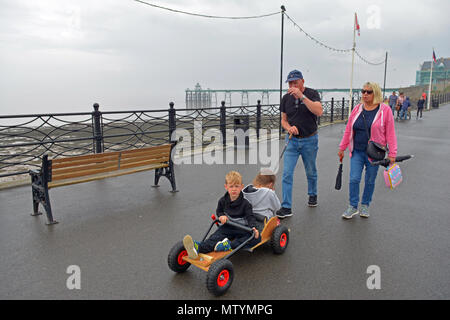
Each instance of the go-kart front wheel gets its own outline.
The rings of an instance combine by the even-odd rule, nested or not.
[[[169,253],[168,258],[168,264],[170,269],[175,272],[180,273],[184,272],[189,268],[191,264],[182,259],[184,258],[183,257],[189,255],[184,247],[182,240],[173,246]]]
[[[206,282],[208,291],[209,291],[216,296],[219,296],[223,294],[228,290],[231,285],[234,278],[234,272],[232,262],[226,259],[222,259],[215,262],[210,266],[207,276]]]
[[[286,249],[288,245],[289,241],[289,231],[287,227],[286,226],[278,225],[274,230],[272,234],[271,241],[271,246],[275,254],[283,254]]]

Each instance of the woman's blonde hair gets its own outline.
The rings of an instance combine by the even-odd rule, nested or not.
[[[379,104],[383,102],[383,98],[381,89],[379,85],[377,83],[373,82],[366,82],[363,87],[369,87],[373,92],[374,97],[373,100],[373,104]],[[361,99],[361,103],[363,103],[362,97]]]

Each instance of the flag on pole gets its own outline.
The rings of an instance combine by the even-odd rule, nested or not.
[[[355,24],[357,32],[358,32],[358,36],[360,36],[360,26],[358,22],[357,15],[355,12]]]
[[[436,54],[435,56],[434,48],[433,51],[433,57],[434,63],[437,63]]]

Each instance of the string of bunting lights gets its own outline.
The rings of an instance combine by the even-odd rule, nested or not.
[[[208,15],[189,12],[170,8],[150,3],[145,1],[139,0],[135,0],[135,1],[149,6],[168,11],[194,16],[207,18],[224,19],[254,19],[267,17],[276,15],[280,14],[284,14],[293,24],[298,30],[305,34],[309,39],[313,41],[317,44],[325,48],[335,52],[345,53],[349,53],[353,50],[352,48],[348,49],[340,49],[332,47],[328,45],[317,39],[308,33],[299,25],[284,11],[280,12],[281,11],[271,13],[253,16],[224,16]],[[367,64],[376,66],[379,65],[384,64],[384,61],[377,63],[373,63],[362,57],[360,53],[355,49],[355,52],[358,57]]]
[[[312,36],[300,27],[288,14],[284,13],[287,18],[292,22],[294,26],[307,36],[307,37],[313,41],[317,44],[330,50],[335,52],[348,53],[352,51],[353,50],[352,48],[348,49],[339,49],[329,46],[317,39]],[[384,64],[385,62],[384,60],[378,63],[371,62],[361,56],[361,54],[355,49],[356,54],[361,60],[370,65],[375,65],[373,66]]]
[[[139,0],[134,0],[137,2],[160,9],[161,9],[173,12],[178,13],[195,16],[200,17],[208,18],[223,19],[254,19],[267,17],[279,14],[281,14],[281,12],[280,11],[271,13],[253,16],[222,16],[208,15],[195,13],[184,11],[173,9],[170,8],[157,5],[145,1]]]
[[[347,53],[352,51],[352,48],[348,49],[339,49],[329,46],[317,39],[312,36],[300,27],[288,14],[284,13],[287,18],[291,21],[296,28],[297,28],[309,38],[313,41],[322,46],[332,51],[344,53]]]

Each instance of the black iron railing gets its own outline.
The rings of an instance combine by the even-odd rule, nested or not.
[[[173,134],[177,129],[184,129],[192,133],[196,129],[195,124],[200,125],[202,133],[209,129],[214,128],[221,133],[224,145],[227,141],[227,133],[237,128],[248,129],[253,129],[259,139],[261,130],[265,129],[269,133],[275,129],[281,132],[279,106],[275,104],[261,105],[259,100],[257,105],[249,106],[225,107],[225,101],[217,108],[193,109],[176,109],[171,102],[168,109],[106,112],[101,111],[98,104],[94,104],[94,112],[80,113],[40,114],[0,116],[0,182],[14,179],[14,176],[28,173],[30,169],[40,168],[43,154],[48,154],[50,158],[59,158],[76,155],[80,155],[110,151],[116,151],[162,144],[170,141]],[[318,119],[319,124],[330,123],[347,119],[349,110],[353,108],[355,102],[343,99],[322,102],[324,110],[323,115]],[[437,107],[440,103],[450,101],[449,93],[433,96],[433,107]]]

